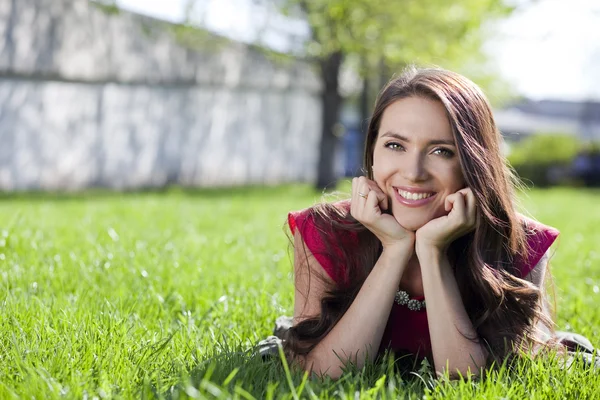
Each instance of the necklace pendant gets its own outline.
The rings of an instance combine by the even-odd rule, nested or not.
[[[410,299],[410,296],[407,291],[399,290],[396,294],[394,299],[397,304],[402,306],[406,306],[412,311],[419,311],[427,306],[426,305],[425,300],[421,301],[414,299]]]
[[[395,302],[399,305],[406,305],[409,303],[410,299],[410,298],[409,294],[406,291],[398,290],[395,296]]]

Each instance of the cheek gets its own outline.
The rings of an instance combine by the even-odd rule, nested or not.
[[[373,171],[373,179],[381,189],[384,189],[385,187],[385,179],[384,174],[380,173],[382,172],[374,166]]]
[[[376,154],[374,157],[373,168],[372,166],[373,174],[373,179],[379,186],[383,188],[387,179],[395,173],[394,163],[390,159],[385,157],[385,155],[381,154]]]
[[[454,183],[456,191],[462,189],[466,186],[465,180],[461,169],[460,165],[455,168],[454,169],[452,174],[451,181]]]
[[[444,185],[448,191],[453,193],[465,187],[465,182],[460,165],[454,165],[449,167],[446,164],[443,168],[438,169],[438,174],[437,174],[439,181],[444,183]]]

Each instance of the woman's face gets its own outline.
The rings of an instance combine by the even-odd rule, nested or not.
[[[392,214],[405,229],[415,231],[433,219],[447,214],[444,207],[445,197],[465,187],[464,180],[452,131],[444,107],[440,102],[420,97],[410,97],[393,102],[383,113],[373,155],[373,176],[375,181],[388,196]]]

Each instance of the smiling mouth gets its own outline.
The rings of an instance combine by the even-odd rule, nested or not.
[[[397,191],[399,195],[403,198],[407,200],[422,200],[430,197],[434,195],[436,193],[432,192],[427,192],[417,193],[406,191],[399,189]]]

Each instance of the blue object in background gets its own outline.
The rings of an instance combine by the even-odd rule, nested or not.
[[[585,186],[594,187],[600,187],[600,151],[596,150],[582,151],[576,156],[571,165],[572,173],[574,177],[582,180]]]
[[[346,127],[346,131],[343,139],[344,161],[344,175],[347,177],[362,176],[362,167],[363,145],[364,137],[357,126],[353,126],[351,127]]]

